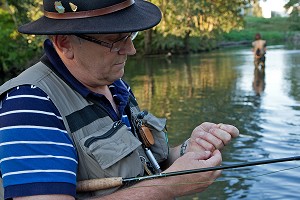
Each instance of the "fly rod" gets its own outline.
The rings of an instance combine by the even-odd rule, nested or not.
[[[203,172],[220,170],[231,169],[251,166],[267,164],[282,162],[293,161],[300,160],[300,156],[296,156],[292,157],[289,157],[277,159],[272,159],[256,161],[230,165],[205,168],[193,169],[189,170],[177,171],[173,172],[163,173],[147,176],[127,178],[117,177],[86,180],[81,181],[77,182],[77,186],[76,188],[77,192],[83,192],[94,191],[98,190],[107,189],[124,185],[131,183],[149,179],[168,177],[173,176],[190,174]]]

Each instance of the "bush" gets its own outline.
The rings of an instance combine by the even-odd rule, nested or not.
[[[289,18],[280,17],[268,18],[249,17],[245,17],[245,25],[244,29],[240,30],[235,30],[228,33],[223,34],[222,36],[223,40],[231,42],[232,41],[238,42],[239,41],[253,41],[254,39],[255,34],[258,32],[262,35],[263,39],[267,40],[268,44],[280,44],[285,42],[286,40],[286,36],[289,31]]]
[[[35,43],[28,43],[28,37],[34,37],[32,36],[25,36],[18,33],[15,23],[13,20],[11,14],[6,11],[0,8],[0,19],[1,17],[0,26],[0,43],[2,47],[0,50],[0,71],[3,73],[13,70],[14,71],[18,71],[24,69],[29,62],[38,55],[40,55],[41,50],[39,50],[39,46]]]

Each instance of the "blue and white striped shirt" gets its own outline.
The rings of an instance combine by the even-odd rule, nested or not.
[[[38,194],[44,193],[65,194],[74,195],[76,182],[77,160],[76,151],[69,136],[65,128],[61,117],[57,109],[45,93],[38,88],[30,85],[24,85],[13,89],[7,93],[5,98],[1,101],[0,116],[0,165],[5,191],[5,198],[14,197],[19,195],[23,196],[24,188],[28,188],[27,194],[35,193],[30,188],[36,189],[32,187],[32,183],[39,183],[38,187],[39,189]],[[52,183],[59,184],[60,186],[52,187]],[[69,191],[62,191],[60,187],[64,187]]]

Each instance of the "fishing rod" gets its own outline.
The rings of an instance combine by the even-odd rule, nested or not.
[[[255,161],[243,163],[224,166],[211,167],[207,168],[203,168],[187,170],[171,172],[163,173],[152,175],[139,177],[125,178],[120,177],[106,178],[86,180],[77,182],[77,186],[76,188],[77,192],[84,192],[93,191],[112,188],[144,180],[158,178],[169,177],[173,176],[204,172],[220,170],[231,169],[251,166],[267,164],[282,162],[293,161],[300,160],[300,156],[295,156],[293,157],[289,157],[277,159],[272,159]]]

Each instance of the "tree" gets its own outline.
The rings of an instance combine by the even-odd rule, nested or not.
[[[17,30],[18,26],[29,21],[33,18],[36,18],[42,13],[37,11],[40,7],[41,1],[35,0],[25,0],[21,1],[9,0],[0,0],[0,15],[1,19],[0,24],[0,42],[2,46],[5,46],[5,48],[0,49],[0,69],[1,75],[8,71],[21,69],[27,66],[32,59],[37,55],[38,48],[41,44],[40,40],[35,39],[35,37],[31,35],[24,35],[20,34]]]
[[[196,46],[199,46],[202,39],[206,38],[211,40],[216,38],[221,32],[228,32],[233,29],[240,29],[243,25],[243,19],[242,8],[251,3],[251,0],[152,0],[155,4],[159,6],[162,12],[163,16],[162,22],[157,27],[158,31],[165,37],[171,38],[175,36],[177,39],[175,43],[167,39],[157,43],[163,48],[182,48],[186,53],[190,52],[190,37],[199,37]]]
[[[299,0],[289,0],[289,2],[284,6],[286,10],[289,10],[290,12],[290,17],[289,15],[290,21],[290,26],[291,30],[298,31],[300,31],[300,4]]]

